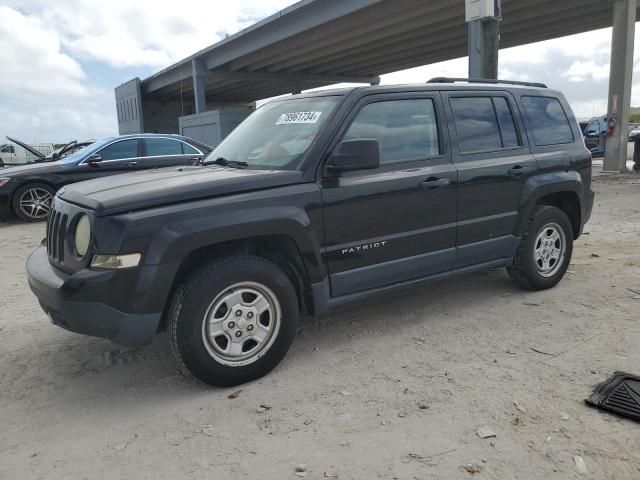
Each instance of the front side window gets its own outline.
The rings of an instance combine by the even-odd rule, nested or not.
[[[589,123],[585,131],[588,134],[595,134],[600,132],[600,128],[599,121],[596,120]]]
[[[147,157],[152,156],[157,156],[182,155],[181,142],[174,140],[163,138],[145,138],[144,140],[146,149],[145,149]]]
[[[116,142],[107,146],[98,152],[102,158],[102,161],[109,160],[115,160],[133,158],[138,156],[138,139],[130,139]]]
[[[311,97],[271,102],[258,109],[230,133],[207,158],[204,163],[209,163],[221,158],[231,161],[245,162],[252,168],[295,169],[298,164],[332,114],[340,100],[340,97]]]
[[[374,138],[378,140],[380,149],[380,165],[430,158],[440,154],[437,123],[434,105],[432,99],[414,99],[410,100],[398,100],[377,102],[366,105],[358,113],[342,140],[369,139]]]
[[[522,102],[530,122],[535,144],[541,146],[569,143],[573,143],[573,135],[569,122],[562,106],[557,98],[549,97],[523,96]]]

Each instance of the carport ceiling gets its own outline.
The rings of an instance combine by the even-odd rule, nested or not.
[[[373,76],[459,57],[467,56],[467,31],[464,16],[464,0],[302,0],[294,5],[171,66],[142,81],[143,96],[165,98],[180,93],[187,97],[193,95],[192,73],[195,62],[207,71],[206,93],[208,102],[248,102],[301,89],[307,89],[347,81],[371,81]],[[500,27],[502,48],[516,46],[611,26],[612,22],[612,2],[608,0],[503,0],[503,20]]]

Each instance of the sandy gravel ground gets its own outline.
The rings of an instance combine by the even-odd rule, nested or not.
[[[583,402],[593,386],[619,369],[640,374],[640,295],[627,289],[640,290],[640,177],[631,175],[596,178],[596,207],[586,235],[577,242],[569,274],[557,288],[537,294],[514,287],[503,270],[480,273],[359,304],[320,319],[306,321],[287,359],[265,379],[244,386],[235,400],[227,397],[233,390],[212,389],[177,374],[165,336],[146,349],[121,349],[106,341],[71,334],[49,324],[27,286],[23,268],[27,257],[43,236],[43,225],[0,224],[0,479],[177,479],[296,478],[295,467],[304,463],[306,478],[319,478],[336,473],[340,479],[572,479],[640,479],[640,424],[588,408]],[[497,434],[494,439],[480,439],[475,431],[486,424]],[[588,473],[580,475],[573,457],[582,456]],[[473,464],[480,472],[472,474],[463,467]]]

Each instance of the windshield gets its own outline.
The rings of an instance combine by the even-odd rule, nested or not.
[[[211,163],[221,158],[231,162],[246,162],[249,168],[294,169],[331,115],[339,101],[339,97],[313,97],[271,102],[258,109],[236,128],[206,159],[204,163]]]

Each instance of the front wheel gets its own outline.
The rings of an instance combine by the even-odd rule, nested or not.
[[[176,291],[169,312],[169,332],[172,348],[179,365],[203,382],[220,387],[233,386],[259,378],[273,369],[286,354],[295,337],[299,314],[298,301],[295,290],[288,277],[278,266],[263,258],[251,256],[225,258],[212,263],[191,276]]]
[[[55,190],[48,185],[44,184],[38,184],[34,183],[25,185],[19,188],[15,193],[13,197],[13,210],[18,218],[26,222],[45,221],[49,213],[52,200],[55,195]]]
[[[553,287],[561,280],[565,273],[571,260],[573,245],[573,228],[566,214],[561,210],[552,206],[537,206],[530,217],[528,228],[523,237],[516,253],[513,264],[507,269],[510,276],[518,285],[531,290],[541,290]]]

